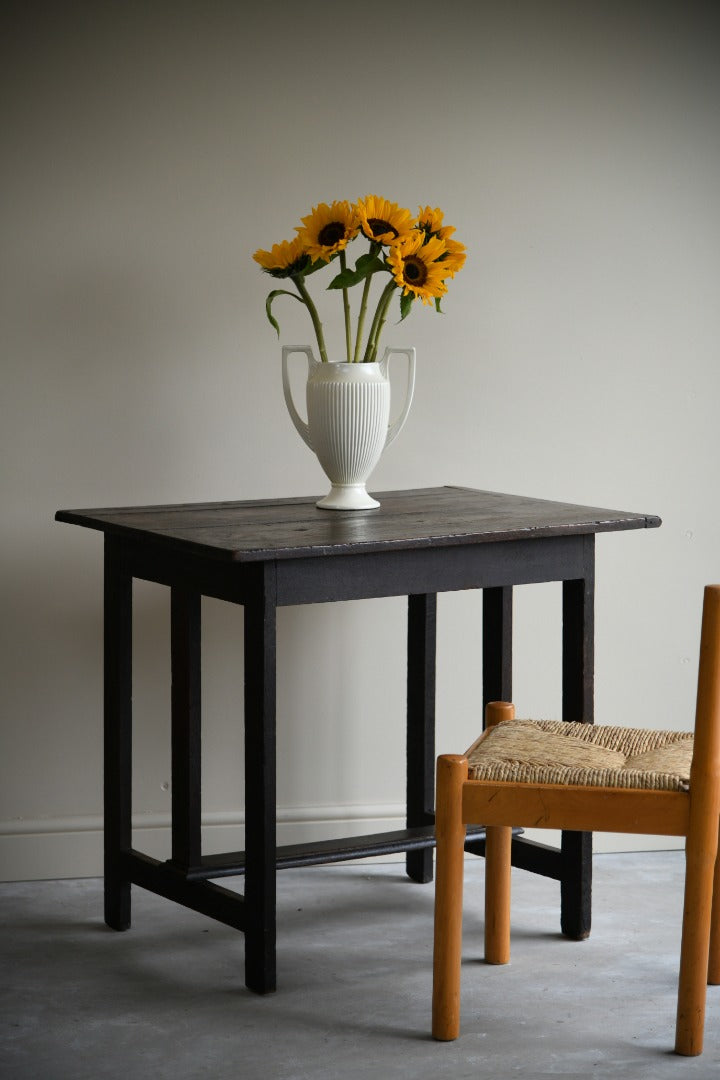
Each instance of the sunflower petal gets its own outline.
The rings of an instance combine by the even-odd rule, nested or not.
[[[416,223],[409,210],[376,195],[369,195],[357,202],[355,208],[360,228],[365,236],[376,243],[389,244],[410,233]]]
[[[314,207],[311,213],[301,219],[303,225],[297,231],[305,249],[313,260],[318,260],[326,263],[347,247],[348,242],[356,236],[359,228],[356,211],[347,201],[336,201],[331,204],[321,203]]]

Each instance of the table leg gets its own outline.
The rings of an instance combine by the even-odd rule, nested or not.
[[[435,716],[436,650],[436,624],[437,602],[436,594],[422,594],[408,596],[407,695],[407,828],[426,826],[434,822]],[[406,853],[406,872],[412,880],[422,883],[431,882],[433,875],[433,852],[431,848]]]
[[[484,715],[485,707],[489,701],[512,701],[512,644],[513,622],[513,591],[511,586],[487,588],[483,589],[483,703],[481,723],[484,723]]]
[[[580,721],[592,723],[594,718],[594,536],[587,536],[585,540],[586,575],[584,579],[563,582],[563,720],[568,721]],[[565,936],[579,940],[589,937],[591,926],[592,886],[592,833],[563,832],[561,846],[561,930]]]
[[[122,856],[131,846],[132,752],[132,578],[125,567],[120,546],[113,537],[105,537],[104,568],[104,861],[105,923],[115,930],[128,930],[131,920],[130,882],[122,874]]]
[[[483,609],[482,669],[483,675],[482,706],[479,722],[484,727],[485,707],[489,701],[512,701],[513,595],[512,586],[483,588]],[[465,845],[465,851],[478,855],[485,855],[485,839],[484,834],[476,840],[469,836]],[[515,843],[513,849],[517,850]]]
[[[184,870],[199,867],[201,858],[201,598],[199,593],[174,585],[171,591],[171,655],[172,677],[171,703],[172,831],[172,862]]]
[[[262,994],[274,991],[276,986],[276,641],[276,589],[274,564],[261,566],[259,594],[245,605],[244,631],[245,685],[245,804],[246,811],[245,884],[246,927],[245,934],[245,974],[247,988]]]

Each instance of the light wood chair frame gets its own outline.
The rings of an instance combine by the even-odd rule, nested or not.
[[[510,952],[511,827],[638,833],[686,837],[686,869],[675,1045],[675,1053],[692,1056],[702,1053],[707,983],[720,984],[720,858],[718,854],[718,826],[720,818],[720,585],[708,585],[704,592],[693,758],[688,792],[476,780],[468,779],[468,757],[448,754],[438,758],[436,816],[437,845],[432,1032],[437,1040],[453,1040],[459,1035],[464,847],[467,824],[486,825],[485,912],[485,960],[493,964],[508,964]],[[487,705],[486,726],[515,717],[513,704],[498,702]]]

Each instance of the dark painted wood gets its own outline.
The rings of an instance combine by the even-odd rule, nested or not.
[[[134,577],[170,587],[177,583],[202,595],[242,605],[261,588],[263,564],[230,564],[204,558],[201,553],[186,551],[182,549],[164,549],[151,541],[144,544],[141,539],[134,536],[122,539],[125,557]]]
[[[482,589],[482,704],[478,723],[485,727],[484,715],[485,707],[489,701],[512,701],[512,643],[513,621],[513,590],[511,586],[493,586]],[[484,837],[466,841],[465,850],[469,853],[481,856],[485,855],[485,841]],[[568,544],[575,547],[577,540],[568,540]]]
[[[262,592],[245,606],[244,636],[245,690],[245,799],[246,868],[245,897],[247,913],[245,964],[246,985],[252,990],[262,994],[274,991],[276,987],[276,738],[276,611],[275,566],[270,562],[264,567]]]
[[[210,558],[248,562],[324,556],[395,549],[449,546],[540,537],[654,527],[661,523],[658,517],[457,487],[443,487],[378,494],[382,505],[378,510],[344,513],[317,509],[314,498],[256,502],[215,503],[90,510],[63,510],[56,513],[57,520],[152,541],[163,547],[194,551]]]
[[[561,852],[552,846],[530,840],[523,836],[515,836],[513,840],[511,856],[513,866],[517,868],[559,881],[562,877],[562,863]]]
[[[287,605],[367,598],[373,596],[410,595],[426,592],[428,579],[432,581],[434,592],[508,586],[559,580],[565,575],[576,576],[582,574],[584,567],[582,534],[518,539],[511,543],[503,541],[414,549],[401,548],[364,554],[340,554],[324,561],[312,557],[278,562],[278,604]]]
[[[277,870],[355,860],[361,857],[369,857],[406,852],[411,853],[433,849],[436,844],[434,824],[408,829],[278,847],[276,853]],[[195,881],[242,875],[246,867],[246,852],[239,852],[203,856],[201,866],[188,872],[187,880]],[[480,837],[483,844],[485,832],[483,826],[469,826],[468,835]]]
[[[59,511],[56,518],[105,532],[105,784],[106,920],[120,930],[130,924],[131,881],[246,932],[246,983],[261,994],[275,987],[275,875],[277,866],[306,865],[389,851],[408,851],[410,876],[429,879],[433,787],[436,593],[460,589],[483,589],[484,699],[512,697],[512,587],[533,582],[563,581],[563,716],[592,720],[594,534],[659,526],[658,517],[458,488],[382,493],[380,510],[349,514],[317,510],[312,499]],[[408,598],[408,828],[395,833],[275,849],[275,683],[277,606],[407,594]],[[245,606],[246,852],[202,858],[200,839],[200,597],[206,595]],[[133,576],[166,585],[172,589],[173,723],[173,860],[163,864],[131,850],[131,685]],[[584,834],[566,834],[560,852],[515,837],[513,863],[561,880],[563,932],[584,937],[590,914],[590,850]],[[245,897],[211,885],[207,878],[246,872]],[[483,850],[482,832],[468,840],[468,850]]]
[[[128,880],[146,889],[240,931],[247,930],[245,900],[235,892],[205,881],[188,881],[183,873],[171,863],[163,863],[137,851],[132,850],[123,854],[122,861],[123,872]]]
[[[563,720],[592,723],[594,719],[594,538],[590,536],[583,540],[584,572],[580,579],[563,581],[562,689]]]
[[[562,862],[561,851],[548,845],[530,840],[523,836],[523,829],[516,827],[513,831],[513,840],[511,852],[512,865],[517,868],[556,880],[560,880],[562,876]],[[485,852],[485,840],[484,829],[480,836],[473,836],[468,827],[468,839],[465,845],[465,849],[468,853],[484,856]]]
[[[177,584],[171,591],[171,758],[172,780],[172,861],[180,867],[187,868],[199,865],[201,857],[201,600],[200,594]]]
[[[407,686],[406,779],[407,825],[409,829],[434,823],[435,717],[437,595],[433,594],[409,595],[408,603]],[[409,851],[405,861],[409,878],[421,883],[431,882],[433,874],[432,850],[427,848]]]
[[[582,577],[586,563],[582,535],[568,535],[554,538],[519,539],[512,543],[502,542],[411,550],[406,548],[366,554],[338,555],[331,559],[301,558],[276,563],[278,607],[388,596],[423,594],[428,580],[432,581],[437,592],[518,585]],[[262,590],[263,563],[218,563],[184,551],[163,551],[151,544],[145,547],[135,538],[123,543],[124,557],[133,577],[171,586],[176,582],[205,596],[243,605]]]
[[[594,535],[583,538],[585,570],[581,579],[563,581],[562,705],[564,721],[594,723]],[[591,929],[592,895],[592,837],[591,833],[563,832],[561,840],[560,880],[561,884],[561,929],[564,935],[576,940],[583,940],[589,936]]]
[[[122,558],[121,546],[112,536],[105,539],[104,566],[104,899],[106,924],[116,930],[127,930],[131,923],[130,879],[123,872],[122,856],[131,846],[132,776],[132,579]]]
[[[574,940],[584,940],[590,935],[591,927],[592,883],[592,833],[563,831],[561,836],[560,863],[561,907],[561,930],[564,935]]]
[[[483,631],[482,654],[483,686],[483,727],[485,706],[491,701],[512,701],[512,642],[513,620],[513,591],[511,586],[483,588]]]

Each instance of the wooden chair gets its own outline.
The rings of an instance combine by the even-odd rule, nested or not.
[[[511,703],[492,703],[486,708],[486,731],[464,756],[446,755],[437,759],[437,847],[433,1004],[433,1037],[450,1041],[459,1035],[459,1015],[464,845],[466,824],[486,824],[485,959],[492,964],[508,963],[510,947],[510,854],[512,826],[686,836],[686,870],[675,1049],[678,1054],[694,1056],[702,1052],[706,983],[720,984],[720,859],[718,855],[718,828],[720,813],[720,584],[705,588],[694,739],[688,732],[651,732],[639,729],[515,720]]]

